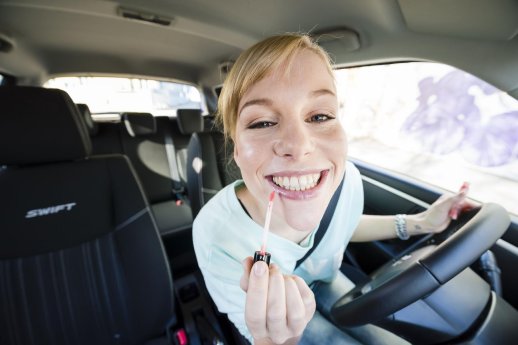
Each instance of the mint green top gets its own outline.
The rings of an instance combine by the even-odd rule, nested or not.
[[[262,242],[262,225],[255,223],[243,209],[236,195],[236,188],[244,182],[240,179],[222,189],[203,207],[193,224],[193,239],[196,256],[208,290],[219,311],[227,314],[238,330],[251,341],[244,319],[245,301],[245,293],[240,287],[239,282],[243,271],[242,262],[247,256],[253,256],[254,252],[259,249]],[[299,244],[270,233],[268,240],[268,252],[272,254],[271,261],[279,266],[284,274],[297,274],[309,284],[316,280],[331,281],[339,270],[345,249],[357,226],[363,210],[363,188],[359,170],[350,162],[346,162],[346,176],[337,206],[327,231],[318,246],[308,258],[294,271],[295,264],[313,245],[315,230]]]

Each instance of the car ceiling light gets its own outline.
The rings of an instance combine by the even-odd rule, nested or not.
[[[143,12],[138,10],[125,8],[123,7],[119,7],[117,13],[124,18],[160,25],[165,26],[170,26],[174,19],[169,17],[159,15],[147,12]]]

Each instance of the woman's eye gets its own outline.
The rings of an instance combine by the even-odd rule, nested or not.
[[[309,122],[324,122],[329,120],[334,119],[334,117],[326,114],[316,114],[312,116],[311,116],[309,120]]]
[[[255,122],[248,126],[249,129],[256,129],[267,128],[272,126],[276,124],[274,122],[266,121],[261,121],[259,122]]]

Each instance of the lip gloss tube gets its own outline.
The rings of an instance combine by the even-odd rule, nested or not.
[[[268,206],[267,209],[263,231],[263,236],[261,250],[254,252],[254,263],[258,261],[264,261],[268,265],[270,264],[271,254],[266,251],[266,247],[269,230],[269,226],[270,224],[273,205],[273,201],[275,196],[275,191],[272,191],[269,196]]]
[[[271,254],[267,252],[265,252],[258,250],[260,251],[255,251],[254,255],[254,259],[253,261],[254,263],[258,261],[263,261],[268,265],[270,264]]]

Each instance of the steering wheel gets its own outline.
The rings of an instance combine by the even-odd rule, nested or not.
[[[462,271],[472,263],[494,244],[504,233],[510,225],[510,218],[506,210],[497,204],[485,203],[480,209],[468,222],[437,246],[431,245],[417,250],[394,262],[388,263],[372,274],[368,283],[356,287],[338,300],[331,309],[331,317],[336,324],[346,327],[358,326],[378,321],[433,292]]]

